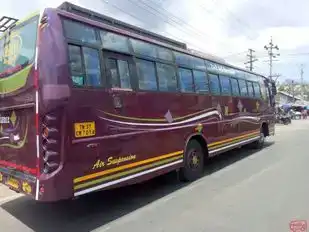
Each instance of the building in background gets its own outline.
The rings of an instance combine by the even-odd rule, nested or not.
[[[294,96],[286,92],[282,91],[278,91],[277,95],[276,96],[276,104],[278,105],[293,104],[297,101],[301,101],[302,99],[300,97]]]

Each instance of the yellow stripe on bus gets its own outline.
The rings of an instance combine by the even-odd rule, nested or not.
[[[183,156],[184,155],[179,155],[181,156],[178,156],[163,160],[146,165],[145,165],[132,169],[122,172],[118,173],[105,177],[87,182],[82,183],[75,186],[74,185],[74,190],[80,190],[78,189],[89,187],[89,186],[99,184],[103,182],[108,181],[122,177],[126,175],[132,174],[149,169],[150,168],[163,165],[171,162],[177,160],[181,159]]]
[[[232,138],[224,140],[223,140],[209,144],[208,146],[209,148],[220,144],[224,144],[231,141],[237,140],[239,139],[248,137],[252,135],[255,135],[261,132],[257,131],[255,132],[250,133],[240,136],[239,136]]]
[[[141,165],[153,162],[167,158],[168,158],[182,154],[183,154],[183,150],[179,151],[178,151],[171,153],[170,153],[160,156],[144,160],[133,163],[128,164],[114,168],[91,174],[85,176],[79,177],[74,179],[74,183],[78,183],[83,181],[95,178],[101,176],[109,174],[131,168]]]
[[[140,161],[128,164],[114,168],[91,174],[79,177],[74,179],[73,182],[74,184],[91,179],[92,179],[106,175],[132,168],[145,164],[172,157],[182,154],[183,154],[183,150],[179,151],[178,151],[166,154],[161,156],[155,157]],[[250,138],[259,133],[258,130],[257,132],[253,132],[248,134],[220,141],[209,144],[208,147],[210,150],[215,148],[222,147],[225,145],[228,145],[239,140],[243,138]]]
[[[214,146],[213,145],[210,149],[209,147],[209,151],[210,151],[214,150],[218,148],[222,148],[226,146],[231,145],[234,143],[240,142],[243,141],[247,141],[245,140],[253,138],[257,136],[258,135],[255,134],[251,135],[247,136],[249,137],[235,139],[232,141],[222,144]]]

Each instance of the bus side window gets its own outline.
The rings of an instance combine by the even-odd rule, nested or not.
[[[230,78],[232,90],[232,95],[235,96],[240,96],[240,91],[238,83],[238,80],[234,78]]]
[[[112,58],[108,58],[107,67],[110,74],[110,78],[111,78],[109,81],[112,87],[115,88],[115,87],[118,88],[131,89],[130,75],[129,66],[128,62],[124,60],[119,60]]]
[[[83,71],[82,60],[81,51],[81,47],[72,45],[69,45],[69,62],[71,75],[72,81],[74,86],[84,86],[85,84],[85,79]]]
[[[193,79],[192,70],[183,68],[179,68],[178,71],[179,75],[180,87],[181,92],[194,92]]]
[[[209,80],[210,90],[212,95],[220,95],[220,86],[219,79],[218,75],[210,74],[209,75]]]
[[[66,37],[71,39],[94,44],[99,44],[99,41],[97,40],[94,28],[78,22],[64,19],[66,20],[63,20],[64,29]]]
[[[229,95],[227,96],[231,95],[231,91],[230,78],[226,76],[221,76],[221,74],[219,78],[220,78],[221,89],[222,95]]]
[[[87,86],[98,87],[100,87],[102,84],[101,77],[100,62],[99,58],[99,54],[98,50],[86,47],[83,47],[83,53],[84,61],[84,65],[87,77]]]
[[[128,53],[130,52],[129,45],[129,41],[128,37],[116,34],[111,32],[101,31],[100,32],[101,38],[104,50],[105,49],[107,49],[115,51]]]
[[[159,90],[162,91],[176,92],[177,90],[177,76],[176,71],[174,66],[160,63],[156,63],[158,78],[159,86]]]
[[[254,93],[253,84],[251,81],[247,81],[248,91],[250,97],[254,97]]]
[[[248,96],[248,91],[247,87],[246,82],[245,80],[239,79],[238,81],[240,89],[241,95],[242,96]]]
[[[194,76],[195,90],[195,92],[200,93],[209,93],[209,85],[206,73],[207,72],[194,70],[193,72]]]
[[[138,80],[139,89],[144,90],[149,90],[156,91],[157,89],[157,84],[155,68],[155,64],[154,62],[138,59],[136,59],[136,64],[138,76],[139,79]]]
[[[259,83],[255,82],[253,84],[254,89],[255,97],[260,98],[261,98],[261,91]]]

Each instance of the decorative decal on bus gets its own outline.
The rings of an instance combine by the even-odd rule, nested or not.
[[[22,189],[25,193],[30,194],[31,194],[32,190],[32,189],[31,185],[27,182],[23,182],[22,185]]]
[[[4,47],[4,56],[2,57],[3,61],[2,59],[3,64],[14,67],[19,56],[20,55],[20,51],[22,47],[22,39],[20,35],[19,36],[19,31],[12,31],[9,36],[7,40],[9,40],[9,41],[8,45]],[[1,56],[0,58],[1,59]],[[1,63],[1,60],[0,61]]]
[[[5,117],[1,116],[0,116],[0,124],[6,124],[10,123],[10,118],[8,117],[3,116]],[[3,127],[0,127],[0,129],[1,128]],[[0,130],[1,133],[1,129]]]
[[[129,156],[120,157],[116,158],[111,156],[111,157],[108,158],[107,161],[103,161],[99,159],[97,160],[95,164],[94,164],[92,169],[98,169],[106,166],[115,165],[119,165],[121,163],[129,161],[134,160],[136,159],[136,155],[127,155]]]
[[[0,147],[8,147],[18,149],[23,147],[26,142],[28,133],[28,128],[29,126],[28,121],[28,117],[22,116],[13,111],[9,112],[8,110],[1,118],[4,118],[5,123],[0,122]]]

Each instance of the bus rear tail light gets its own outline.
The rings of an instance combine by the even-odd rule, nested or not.
[[[53,171],[57,170],[60,164],[60,154],[61,142],[60,129],[61,117],[57,116],[57,114],[55,113],[51,113],[44,116],[43,120],[42,137],[43,157],[44,165],[43,172],[46,174],[52,173]]]
[[[57,129],[53,128],[50,128],[46,127],[43,129],[43,133],[42,133],[44,137],[44,138],[48,139],[49,138],[55,138],[59,136],[59,133]]]

